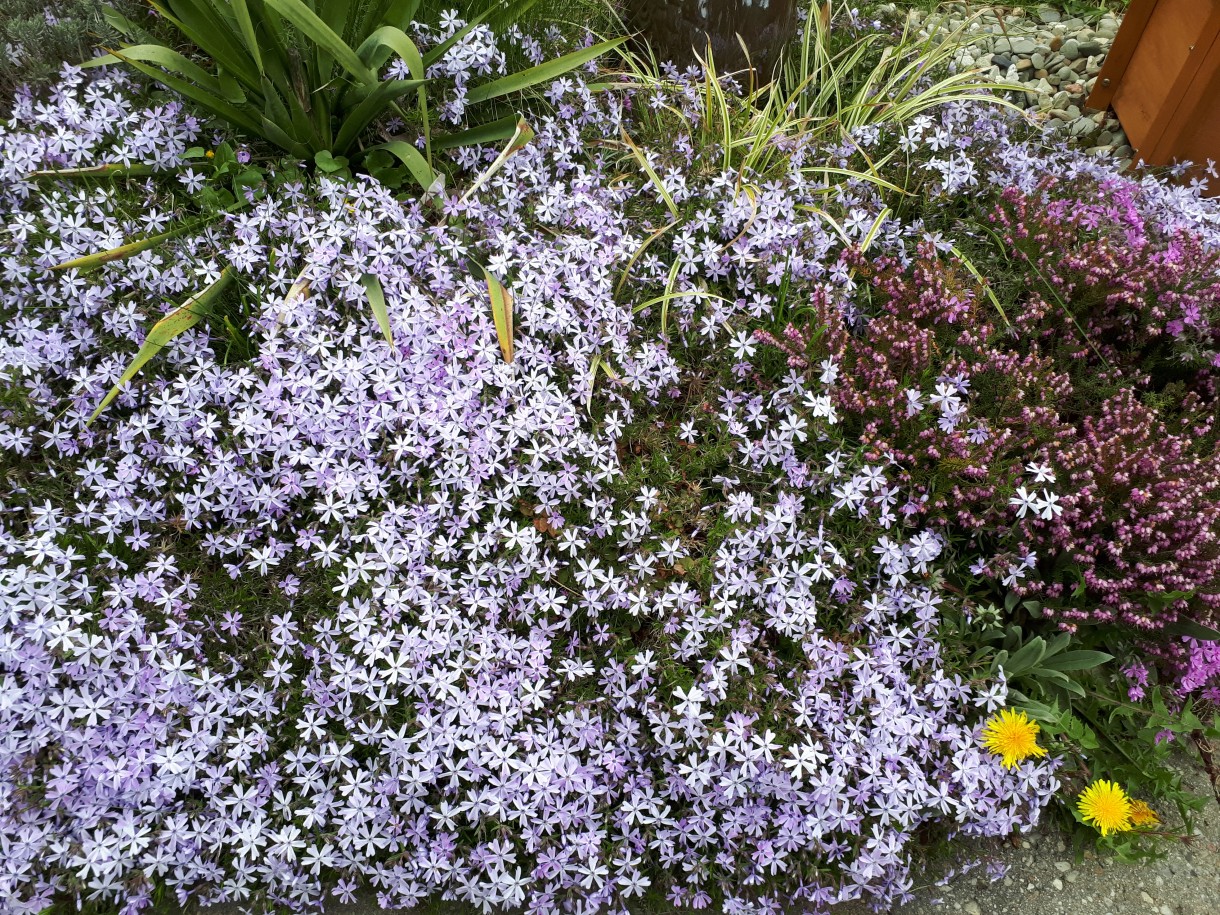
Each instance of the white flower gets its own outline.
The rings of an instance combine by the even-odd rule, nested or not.
[[[1053,472],[1049,465],[1031,462],[1025,466],[1025,470],[1034,476],[1034,482],[1039,483],[1048,483],[1055,482],[1055,477]]]
[[[1029,510],[1039,514],[1040,506],[1040,501],[1036,495],[1028,492],[1024,486],[1018,486],[1014,497],[1009,500],[1010,505],[1017,509],[1017,514],[1018,518],[1024,518]]]

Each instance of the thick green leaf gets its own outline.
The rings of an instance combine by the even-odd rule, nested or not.
[[[128,62],[135,60],[151,63],[189,79],[199,86],[219,95],[221,91],[220,85],[215,77],[181,54],[161,45],[147,44],[127,46],[120,51],[112,52],[86,61],[80,65],[86,68]]]
[[[179,2],[175,4],[172,12],[161,5],[153,4],[163,17],[177,28],[221,68],[238,78],[247,86],[253,88],[259,85],[260,75],[251,56],[246,50],[235,21],[226,15],[222,16],[209,2]]]
[[[134,21],[124,16],[111,7],[102,7],[102,14],[105,21],[113,28],[121,34],[131,37],[138,35],[143,30]]]
[[[334,141],[333,147],[336,152],[346,153],[350,147],[379,115],[384,113],[389,104],[403,95],[423,85],[420,80],[387,80],[379,83],[345,118]]]
[[[118,163],[108,163],[96,166],[75,168],[41,170],[30,173],[27,177],[31,179],[58,178],[117,178],[155,175],[158,171],[151,166],[139,164],[125,165]]]
[[[379,149],[387,151],[397,158],[406,166],[421,188],[430,194],[439,193],[443,188],[444,183],[443,176],[436,174],[417,148],[403,141],[391,141],[369,148],[369,152]]]
[[[386,24],[400,28],[404,28],[413,22],[420,4],[420,0],[391,0],[381,12],[380,21]]]
[[[1003,666],[1006,673],[1011,676],[1016,676],[1036,666],[1043,656],[1045,649],[1045,641],[1040,637],[1034,637],[1017,651],[1010,655],[1007,661]]]
[[[1079,649],[1064,652],[1053,657],[1043,659],[1040,666],[1046,669],[1058,671],[1075,671],[1092,669],[1113,660],[1114,656],[1100,651]]]
[[[230,266],[224,268],[219,278],[154,325],[131,363],[111,390],[103,399],[89,419],[90,425],[121,391],[122,387],[130,381],[160,350],[211,312],[214,303],[236,276],[234,269]]]
[[[512,294],[499,280],[488,271],[480,266],[487,284],[494,323],[499,344],[504,359],[508,364],[514,361],[514,327],[513,322],[514,300]]]
[[[433,137],[433,148],[444,149],[472,145],[479,145],[507,140],[514,135],[519,119],[519,115],[510,115],[457,132]]]
[[[266,4],[277,11],[339,64],[361,84],[368,84],[376,81],[375,77],[351,47],[306,5],[299,0],[263,0]]]
[[[357,49],[356,53],[371,70],[378,70],[386,61],[392,53],[398,54],[407,64],[411,75],[417,79],[424,79],[425,69],[419,52],[414,42],[399,28],[387,25],[377,29],[366,38]]]
[[[569,53],[529,68],[471,88],[467,91],[466,102],[473,104],[516,93],[542,83],[549,83],[571,70],[599,57],[626,41],[625,37],[599,43],[584,49]]]
[[[385,338],[390,347],[394,346],[392,334],[384,292],[378,277],[372,274],[365,274],[360,278],[369,300],[370,307]]]
[[[123,260],[143,251],[157,246],[170,239],[205,226],[224,216],[223,212],[213,217],[181,225],[161,233],[108,250],[77,258],[55,265],[50,269],[57,270],[76,269],[82,271],[87,271],[111,262]]]
[[[254,25],[247,2],[247,0],[231,0],[232,11],[245,44],[246,49],[254,61],[260,76],[265,77],[266,73]]]

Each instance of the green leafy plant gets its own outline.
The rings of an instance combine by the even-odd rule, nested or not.
[[[490,14],[517,15],[532,7],[537,0],[501,0],[441,43],[421,53],[407,33],[419,10],[419,0],[148,0],[150,5],[208,58],[202,64],[162,43],[132,44],[87,62],[90,66],[124,62],[185,97],[238,130],[262,139],[333,174],[377,150],[399,159],[424,191],[437,191],[444,181],[435,169],[432,149],[507,139],[515,134],[518,116],[498,117],[434,139],[431,132],[428,69]],[[605,41],[468,88],[467,100],[473,107],[510,97],[552,80],[616,47],[620,39]],[[370,127],[392,111],[419,128],[423,149],[402,140],[367,143]],[[381,79],[380,70],[394,54],[404,61],[410,79]],[[140,34],[137,25],[112,10],[107,20],[126,35]],[[410,97],[406,110],[398,103]]]
[[[1003,675],[1008,685],[1009,705],[1025,712],[1040,725],[1054,752],[1065,760],[1060,773],[1064,786],[1059,807],[1062,825],[1071,831],[1077,852],[1093,844],[1124,860],[1139,860],[1164,854],[1157,840],[1175,840],[1191,834],[1195,816],[1207,800],[1188,791],[1172,755],[1195,739],[1215,740],[1220,732],[1190,701],[1168,703],[1158,687],[1151,688],[1144,700],[1135,703],[1126,696],[1123,677],[1114,669],[1115,656],[1094,646],[1123,650],[1103,639],[1095,627],[1085,627],[1075,632],[1051,631],[1039,624],[1039,605],[1009,593],[1002,607],[986,603],[974,607],[970,616],[950,616],[963,652],[961,668],[987,680]],[[1135,797],[1156,799],[1175,810],[1179,825],[1161,824],[1105,836],[1082,820],[1074,799],[1088,783],[1102,777],[1123,785]],[[1015,616],[1029,617],[1026,625],[1011,622]]]

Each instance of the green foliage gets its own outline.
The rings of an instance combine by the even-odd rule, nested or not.
[[[0,98],[10,99],[16,87],[24,83],[39,83],[53,78],[65,63],[77,63],[86,58],[99,41],[113,40],[114,34],[103,18],[101,0],[63,0],[52,5],[42,0],[5,0],[0,15]]]
[[[128,45],[87,63],[93,65],[123,62],[179,93],[238,130],[261,139],[327,171],[338,171],[376,149],[400,160],[424,192],[436,192],[444,182],[432,162],[429,67],[482,20],[478,17],[446,41],[422,54],[407,33],[419,12],[419,0],[370,0],[356,4],[345,0],[149,0],[150,5],[208,58],[206,67],[161,42]],[[544,84],[612,49],[619,42],[610,40],[468,88],[471,104],[519,96],[536,85]],[[370,146],[367,141],[371,127],[392,111],[414,126],[424,149],[401,141]],[[444,137],[447,146],[511,138],[517,120],[502,119]],[[381,80],[380,70],[393,55],[403,60],[411,78]],[[496,0],[494,11],[504,15],[523,14],[537,0]],[[139,26],[112,10],[107,20],[127,36],[139,35]]]
[[[1039,604],[1008,594],[1001,607],[986,602],[973,607],[971,614],[948,614],[949,643],[957,642],[957,664],[968,676],[988,680],[1003,672],[1009,687],[1009,704],[1028,713],[1040,726],[1051,751],[1065,760],[1059,774],[1064,784],[1056,807],[1061,824],[1071,833],[1077,852],[1092,844],[1124,860],[1139,860],[1162,854],[1157,840],[1182,838],[1192,833],[1194,817],[1207,801],[1186,789],[1173,755],[1197,739],[1206,741],[1220,739],[1220,726],[1188,701],[1172,705],[1157,686],[1140,703],[1129,700],[1123,675],[1116,669],[1115,656],[1101,647],[1125,653],[1132,647],[1097,627],[1084,627],[1074,632],[1047,632],[1039,618]],[[1074,801],[1087,784],[1100,777],[1117,782],[1134,798],[1159,800],[1159,807],[1175,809],[1178,821],[1104,837],[1082,821]],[[1025,619],[1024,625],[1004,620]]]

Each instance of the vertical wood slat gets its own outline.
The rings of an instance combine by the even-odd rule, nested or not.
[[[1169,98],[1172,102],[1154,123],[1150,132],[1151,145],[1147,152],[1148,161],[1156,163],[1168,162],[1174,159],[1198,159],[1197,152],[1190,150],[1185,142],[1188,132],[1200,115],[1206,115],[1206,103],[1210,102],[1210,112],[1213,118],[1220,113],[1220,83],[1216,78],[1216,59],[1220,49],[1217,39],[1220,34],[1220,2],[1213,2],[1213,10],[1190,47],[1190,58],[1170,92]],[[1220,144],[1210,151],[1210,157],[1220,159]],[[1219,128],[1212,135],[1220,138]],[[1211,127],[1220,127],[1213,121]]]
[[[1205,161],[1220,160],[1220,0],[1134,0],[1086,103],[1089,108],[1113,108],[1138,158],[1151,165],[1165,165],[1188,160],[1198,164],[1189,175],[1203,178]],[[1211,194],[1220,193],[1220,183],[1212,178]]]
[[[1126,14],[1098,75],[1092,92],[1086,101],[1086,107],[1102,110],[1108,108],[1135,52],[1141,37],[1160,0],[1133,0]]]

